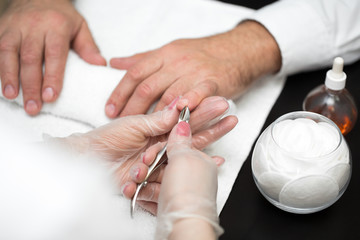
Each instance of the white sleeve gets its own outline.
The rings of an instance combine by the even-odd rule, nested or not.
[[[267,28],[276,40],[280,48],[282,59],[282,68],[280,71],[285,74],[291,74],[301,71],[319,68],[331,65],[334,58],[338,56],[344,57],[345,63],[352,63],[360,58],[360,0],[283,0],[269,5],[255,12],[249,19],[257,21]]]

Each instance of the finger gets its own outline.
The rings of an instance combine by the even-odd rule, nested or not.
[[[110,65],[111,67],[123,70],[126,70],[130,68],[135,64],[142,60],[150,54],[153,52],[151,51],[147,51],[149,52],[139,53],[129,57],[125,57],[113,58],[110,60]]]
[[[156,216],[157,214],[157,212],[158,204],[153,202],[139,201],[138,200],[138,205],[140,206],[147,211]]]
[[[20,33],[11,32],[7,32],[2,35],[0,39],[0,74],[2,90],[5,97],[9,99],[13,99],[17,97],[19,90],[19,81],[18,77],[19,73],[19,61],[18,56],[21,39]]]
[[[44,40],[43,36],[39,35],[30,35],[22,39],[22,43],[20,51],[20,66],[21,64],[20,74],[21,84],[23,93],[24,107],[26,112],[30,115],[36,115],[40,111],[42,104],[41,98],[42,76],[42,68],[43,56]]]
[[[131,182],[126,182],[125,184],[121,186],[121,192],[125,198],[130,199],[134,196],[137,186],[138,185],[134,182],[130,181]]]
[[[135,182],[136,183],[140,183],[144,181],[146,176],[148,172],[149,167],[142,163],[136,163],[130,170],[130,172],[131,180]],[[157,182],[161,183],[163,175],[164,169],[166,166],[166,164],[164,163],[156,169],[150,176],[147,181],[150,182]]]
[[[179,115],[179,111],[175,108],[176,102],[180,99],[176,97],[173,102],[162,111],[156,112],[149,115],[143,115],[129,116],[132,120],[132,128],[146,137],[152,137],[159,136],[166,133],[170,131],[176,123]]]
[[[153,74],[139,84],[136,88],[123,109],[120,114],[120,117],[130,115],[142,114],[147,112],[150,107],[172,83],[171,79],[172,79],[171,73],[163,71],[160,71]],[[167,106],[177,95],[175,96],[168,96]]]
[[[155,57],[152,55],[132,66],[127,72],[123,78],[114,90],[111,95],[106,104],[105,110],[107,117],[113,118],[117,116],[127,103],[129,99],[132,95],[137,87],[141,82],[160,69],[162,65],[162,59],[159,57]],[[142,91],[146,91],[146,87],[144,86]]]
[[[106,60],[101,56],[100,51],[95,42],[90,31],[86,22],[87,21],[83,21],[80,28],[73,41],[73,48],[79,55],[79,56],[87,62],[91,64],[97,65],[101,65],[105,66],[106,64]]]
[[[233,129],[236,125],[238,121],[237,117],[235,116],[227,116],[219,121],[218,123],[205,130],[199,132],[195,134],[194,134],[192,142],[194,148],[201,150],[210,144],[214,142],[226,134]]]
[[[182,109],[183,107],[188,106],[190,110],[192,110],[197,107],[202,100],[207,97],[216,95],[216,94],[218,90],[218,84],[213,81],[207,80],[198,84],[195,88],[184,94],[181,100],[177,105],[178,109]]]
[[[45,39],[45,71],[42,89],[42,98],[44,102],[52,102],[56,100],[59,95],[63,85],[63,80],[66,62],[69,49],[69,37],[49,32]]]
[[[158,202],[158,199],[160,191],[161,184],[153,182],[154,183],[148,183],[139,193],[137,200],[148,201],[154,202]]]
[[[222,165],[225,161],[225,159],[219,156],[213,156],[212,158],[215,163],[218,167]]]
[[[200,104],[191,114],[190,123],[192,130],[194,134],[203,129],[209,126],[214,124],[216,121],[220,120],[219,118],[225,114],[228,111],[229,107],[229,103],[222,97],[216,96],[212,96],[214,97],[209,97],[203,100]]]
[[[141,157],[142,161],[145,165],[150,166],[153,162],[155,159],[157,154],[166,144],[166,142],[159,142],[151,146],[143,153]]]
[[[186,84],[183,78],[180,78],[173,82],[171,86],[168,87],[165,91],[161,97],[154,110],[155,112],[160,110],[164,108],[167,104],[168,105],[172,98],[173,100],[175,97],[182,96],[190,89],[187,88],[191,85],[190,84]],[[178,108],[180,112],[181,110],[183,110]]]
[[[135,163],[130,169],[130,174],[131,180],[137,183],[140,183],[144,181],[148,171],[149,167],[143,163]]]
[[[189,123],[185,122],[179,122],[173,129],[170,134],[169,137],[167,147],[167,154],[169,159],[168,161],[170,162],[172,157],[180,151],[180,152],[190,148],[191,146],[191,139],[192,141],[191,135],[191,131]]]

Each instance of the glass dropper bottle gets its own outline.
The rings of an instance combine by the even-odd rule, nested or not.
[[[358,111],[353,97],[345,87],[347,75],[343,72],[344,60],[340,57],[335,57],[333,64],[332,69],[328,71],[326,75],[325,84],[319,86],[312,90],[306,97],[303,103],[303,110],[318,113],[327,117],[337,124],[343,135],[349,133],[356,123]]]

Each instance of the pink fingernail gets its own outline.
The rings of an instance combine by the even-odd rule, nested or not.
[[[139,168],[135,168],[131,170],[131,176],[136,179],[138,179],[140,173],[140,169]]]
[[[190,125],[188,123],[184,122],[180,122],[177,126],[176,133],[181,136],[190,136]]]
[[[48,88],[45,88],[43,92],[42,97],[44,101],[51,101],[53,98],[55,94],[54,95],[54,90],[50,87],[46,87]]]
[[[28,100],[26,103],[25,107],[27,112],[32,113],[32,112],[36,112],[38,109],[38,107],[35,101],[33,100]]]
[[[180,98],[179,96],[177,97],[168,105],[168,109],[172,110],[173,109]]]
[[[145,157],[145,153],[142,153],[142,157],[140,158],[142,158],[142,162],[145,163],[146,163]]]
[[[16,93],[14,87],[11,85],[9,84],[5,86],[4,90],[4,94],[7,98],[11,98],[15,96]]]
[[[127,183],[126,183],[122,186],[121,193],[124,194],[124,192],[125,192],[127,188],[130,184],[128,181]]]
[[[106,105],[106,106],[105,110],[107,115],[109,116],[113,116],[115,112],[115,105],[113,104],[110,104]]]

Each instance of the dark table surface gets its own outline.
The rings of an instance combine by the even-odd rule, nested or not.
[[[221,240],[236,239],[256,240],[260,239],[295,240],[299,239],[304,240],[360,239],[360,120],[358,120],[353,130],[345,136],[352,155],[352,174],[350,183],[347,189],[340,199],[328,208],[319,212],[310,214],[294,214],[286,212],[275,207],[264,198],[258,190],[253,179],[251,171],[251,152],[240,171],[227,201],[220,215],[220,222],[226,232],[220,238]],[[270,113],[266,121],[262,131],[275,120],[282,115],[289,112],[301,110],[303,100],[309,91],[324,82],[327,69],[321,69],[316,71],[301,73],[288,77],[285,87]],[[346,86],[355,99],[356,104],[360,109],[360,61],[346,66],[344,70],[348,76]],[[271,1],[242,1],[222,1],[257,9]]]

